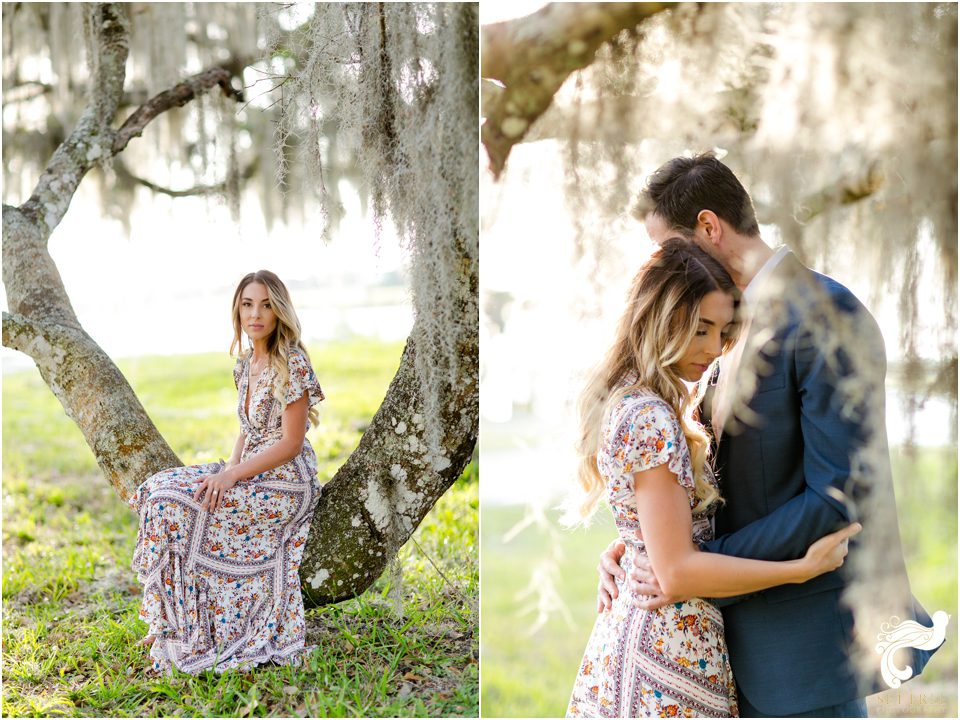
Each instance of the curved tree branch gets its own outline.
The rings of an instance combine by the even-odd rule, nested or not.
[[[71,419],[76,423],[94,454],[106,478],[124,500],[131,496],[139,483],[135,478],[144,478],[163,468],[182,464],[157,431],[143,407],[114,363],[82,328],[66,326],[46,320],[37,320],[3,312],[3,344],[30,355],[35,361],[44,380],[54,393]]]
[[[244,98],[242,92],[235,90],[230,83],[231,73],[226,68],[216,67],[202,72],[153,97],[131,114],[116,133],[112,146],[112,155],[121,152],[132,138],[140,136],[147,124],[161,114],[175,107],[181,107],[205,91],[217,85],[221,88],[225,96],[230,97],[242,102]]]
[[[21,207],[21,211],[32,221],[43,225],[47,237],[60,222],[80,182],[93,164],[108,154],[112,139],[110,123],[122,97],[130,29],[125,9],[118,3],[99,3],[90,11],[93,34],[99,38],[98,57],[88,103],[75,128],[56,151],[39,179],[32,195]]]
[[[399,368],[380,407],[357,448],[324,489],[316,513],[323,523],[323,536],[311,532],[300,571],[306,602],[315,606],[354,597],[372,584],[440,497],[455,482],[471,458],[478,434],[478,348],[476,336],[461,339],[463,382],[448,388],[442,443],[445,455],[437,459],[427,454],[421,410],[423,405],[415,363],[416,349],[412,340],[407,342]]]
[[[91,166],[114,153],[114,134],[110,126],[122,98],[130,29],[125,7],[118,3],[101,3],[90,7],[86,21],[91,35],[97,39],[87,103],[76,126],[55,151],[29,199],[19,207],[3,205],[3,276],[10,312],[3,315],[3,344],[29,354],[66,412],[78,425],[108,480],[122,497],[127,497],[141,479],[161,469],[181,463],[154,426],[131,387],[113,362],[81,327],[47,246],[50,235],[63,217],[79,185]],[[143,125],[159,113],[139,115]],[[211,73],[216,85],[223,75]],[[199,83],[192,97],[204,87]]]
[[[846,176],[812,194],[806,196],[794,206],[794,217],[798,223],[804,224],[830,209],[835,207],[853,204],[876,193],[884,185],[884,177],[878,162],[873,162],[861,173]]]
[[[779,208],[755,201],[755,209],[758,221],[762,224],[791,225],[804,225],[820,215],[835,208],[854,204],[875,194],[882,188],[886,180],[879,162],[873,161],[859,173],[845,175],[796,201],[790,208]],[[638,206],[638,215],[642,216],[648,208]]]
[[[162,186],[132,173],[126,165],[119,158],[115,158],[113,167],[118,176],[123,179],[142,186],[156,193],[176,198],[212,195],[226,192],[231,181],[230,179],[211,185],[200,185],[178,190]],[[239,174],[239,180],[248,181],[255,175],[259,167],[259,159],[255,157],[252,162],[244,168],[243,172]]]
[[[495,177],[503,171],[512,146],[523,139],[532,124],[550,105],[556,92],[571,73],[592,63],[599,47],[625,29],[633,28],[646,19],[670,7],[672,3],[629,3],[553,3],[527,17],[484,26],[481,76],[503,85],[503,92],[485,92],[483,112],[485,119],[481,133]]]

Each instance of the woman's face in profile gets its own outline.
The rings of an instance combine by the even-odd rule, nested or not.
[[[251,282],[241,291],[240,310],[240,322],[243,330],[251,340],[267,339],[275,331],[277,324],[277,319],[270,302],[266,286],[258,282]]]
[[[677,362],[676,367],[681,378],[689,382],[698,382],[715,358],[721,354],[726,337],[732,328],[734,316],[734,302],[731,296],[716,289],[704,296],[700,303],[700,317],[697,330],[682,358]]]

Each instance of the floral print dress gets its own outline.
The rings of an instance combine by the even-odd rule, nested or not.
[[[297,661],[305,648],[304,611],[298,572],[308,531],[320,494],[315,453],[305,437],[300,454],[283,465],[241,481],[225,493],[220,507],[212,514],[193,501],[197,477],[221,471],[222,462],[167,469],[148,477],[129,502],[141,517],[133,566],[144,593],[140,616],[156,639],[150,650],[155,671],[170,672],[172,665],[186,673],[249,667],[269,661],[286,664]],[[240,461],[246,460],[281,440],[281,407],[273,395],[274,368],[265,368],[250,392],[248,412],[244,407],[249,385],[249,358],[241,357],[233,372],[239,394],[238,413],[245,440]],[[290,379],[284,397],[288,404],[307,394],[310,407],[325,398],[306,355],[291,348],[288,365]]]
[[[723,619],[717,607],[707,600],[697,598],[672,604],[652,612],[635,607],[632,593],[618,580],[620,591],[611,608],[597,617],[576,679],[567,712],[567,717],[729,717],[738,715],[736,693],[723,632]],[[644,543],[637,538],[638,523],[633,473],[666,464],[688,494],[693,520],[693,540],[696,544],[713,538],[710,514],[692,513],[696,502],[690,456],[682,430],[671,406],[656,395],[642,390],[626,394],[613,409],[601,434],[597,465],[607,485],[607,497],[626,552],[620,564],[626,569],[632,567],[634,553],[645,553]],[[707,480],[715,483],[712,473]]]

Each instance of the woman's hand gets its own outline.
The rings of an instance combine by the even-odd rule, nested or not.
[[[601,555],[597,570],[599,576],[598,589],[597,612],[600,613],[611,608],[613,601],[618,595],[619,591],[616,582],[616,578],[625,578],[625,571],[620,567],[619,562],[625,552],[625,543],[618,538],[609,544],[605,551]]]
[[[193,499],[199,502],[199,498],[203,495],[202,507],[211,513],[216,511],[221,504],[226,491],[236,485],[239,479],[233,469],[225,466],[221,472],[199,478],[194,481],[199,484],[193,495]]]
[[[813,543],[808,549],[803,561],[806,571],[806,580],[834,570],[842,566],[848,551],[848,540],[862,530],[862,526],[858,523],[853,523],[838,531],[826,535]]]

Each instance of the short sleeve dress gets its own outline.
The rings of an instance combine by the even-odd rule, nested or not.
[[[242,481],[226,492],[219,508],[211,514],[193,500],[197,477],[221,471],[222,462],[171,468],[147,478],[129,502],[141,517],[133,566],[144,593],[140,616],[156,639],[150,650],[155,670],[169,672],[173,666],[186,673],[249,667],[269,661],[284,664],[296,662],[305,649],[304,611],[298,572],[310,524],[321,492],[315,454],[306,437],[298,455],[285,464]],[[241,357],[234,370],[240,425],[245,438],[241,462],[280,441],[283,408],[272,392],[276,371],[268,366],[250,390],[249,408],[244,407],[249,385],[249,358]],[[288,404],[306,394],[311,407],[325,398],[305,353],[291,347],[288,362],[289,377],[284,398]]]
[[[620,592],[611,609],[598,616],[581,663],[567,711],[567,717],[732,717],[738,714],[735,688],[724,639],[722,614],[712,602],[697,598],[673,604],[652,612],[635,607],[632,595],[620,580]],[[666,464],[688,495],[692,516],[693,539],[696,544],[713,538],[710,513],[692,512],[697,503],[690,456],[682,430],[670,405],[653,393],[641,390],[629,393],[615,405],[601,433],[597,465],[606,485],[609,504],[626,551],[621,564],[626,569],[632,567],[634,554],[647,552],[635,533],[639,528],[633,473]],[[716,483],[711,473],[707,480]]]

